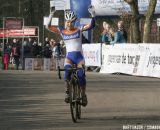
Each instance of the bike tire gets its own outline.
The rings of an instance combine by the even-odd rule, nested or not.
[[[81,119],[81,106],[82,102],[81,98],[82,100],[82,95],[80,86],[77,80],[77,84],[78,92],[77,91],[78,96],[77,94],[78,98],[77,109],[77,118],[80,119]]]
[[[71,80],[70,83],[70,88],[69,92],[70,98],[70,108],[72,120],[73,122],[77,122],[77,86],[75,82],[75,80]]]

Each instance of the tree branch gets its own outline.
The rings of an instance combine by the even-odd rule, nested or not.
[[[130,5],[131,4],[135,1],[133,0],[123,0]]]

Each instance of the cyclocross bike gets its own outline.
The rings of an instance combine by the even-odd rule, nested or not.
[[[77,68],[76,65],[72,65],[74,66],[72,68],[67,71],[69,71],[71,75],[71,79],[67,81],[67,82],[69,86],[69,95],[70,99],[69,100],[71,115],[73,122],[77,122],[78,121],[76,120],[81,118],[81,110],[82,98],[82,94],[81,89],[80,87],[78,78],[77,73],[78,69],[79,69],[81,68]],[[61,69],[59,63],[59,58],[57,58],[57,70],[59,79],[61,79],[61,71],[65,71],[65,69]]]

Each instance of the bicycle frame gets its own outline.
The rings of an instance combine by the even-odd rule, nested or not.
[[[71,114],[73,122],[76,122],[78,118],[79,120],[81,117],[81,99],[82,99],[81,95],[81,91],[78,78],[76,73],[76,69],[71,75],[71,80],[69,82],[70,85],[69,86],[70,102],[70,106]]]
[[[81,107],[82,101],[81,103],[82,98],[81,89],[79,84],[79,80],[77,74],[78,69],[82,69],[81,68],[77,68],[75,65],[74,67],[68,70],[69,72],[70,70],[71,76],[71,80],[69,80],[67,81],[69,85],[69,89],[70,101],[70,107],[71,115],[73,122],[77,122],[78,121],[76,120],[81,118]],[[61,73],[59,72],[64,71],[66,70],[64,69],[60,69],[60,66],[57,67],[58,72],[58,76],[60,80],[61,78]]]

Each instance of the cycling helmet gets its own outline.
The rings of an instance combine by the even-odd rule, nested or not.
[[[74,12],[70,10],[66,10],[65,13],[65,20],[75,21],[77,18]]]

